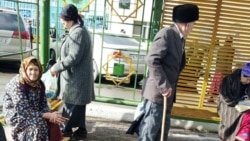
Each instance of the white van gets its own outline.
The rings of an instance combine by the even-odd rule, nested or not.
[[[21,55],[23,52],[23,58],[25,58],[31,56],[30,36],[24,21],[22,17],[18,17],[20,18],[18,19],[17,11],[9,9],[6,9],[0,8],[0,20],[1,18],[0,25],[0,60],[13,60],[18,61],[16,60],[21,60]],[[18,25],[18,20],[20,24],[21,25],[19,27]],[[19,32],[19,28],[20,27],[20,35]],[[22,38],[19,38],[19,34],[20,36]]]

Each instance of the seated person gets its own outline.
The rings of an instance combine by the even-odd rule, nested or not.
[[[241,113],[237,111],[235,107],[240,101],[245,100],[249,98],[249,93],[250,87],[249,89],[250,83],[250,63],[246,63],[244,67],[240,69],[235,70],[232,74],[230,74],[223,78],[220,88],[220,93],[218,97],[218,113],[220,117],[221,120],[219,126],[218,132],[219,136],[222,141],[232,141],[236,140],[245,141],[246,138],[241,136],[240,134],[242,130],[241,131],[242,128],[246,129],[247,126],[248,130],[246,133],[248,141],[250,138],[250,123],[245,123],[245,118],[250,118],[250,112]]]
[[[38,59],[34,57],[28,57],[22,61],[20,68],[20,73],[13,77],[10,81],[6,86],[6,92],[4,96],[3,111],[4,116],[7,124],[11,127],[12,135],[12,140],[25,141],[45,141],[49,140],[49,123],[51,126],[51,123],[56,124],[64,123],[66,119],[58,112],[51,112],[48,106],[47,100],[45,94],[45,86],[41,80],[42,72],[42,67]],[[61,140],[60,136],[54,141],[59,141]]]
[[[1,122],[0,123],[0,141],[7,141],[5,134],[5,132]]]

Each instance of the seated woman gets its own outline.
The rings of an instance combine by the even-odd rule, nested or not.
[[[218,97],[218,113],[220,117],[221,120],[219,126],[218,132],[219,136],[222,141],[233,141],[237,140],[244,141],[248,141],[250,138],[250,129],[250,123],[245,124],[246,118],[250,118],[250,112],[247,111],[243,113],[238,112],[235,107],[240,101],[250,98],[248,92],[249,94],[250,78],[250,63],[246,63],[244,67],[240,69],[235,70],[232,74],[226,76],[223,80],[220,87],[220,93]],[[242,129],[246,129],[246,127],[247,127],[249,131],[243,130],[246,131],[246,136],[242,138]],[[249,138],[245,138],[248,134]],[[248,128],[246,125],[247,125],[249,126]]]
[[[4,96],[3,111],[5,118],[6,122],[12,129],[12,136],[13,140],[17,141],[49,141],[49,136],[48,125],[55,124],[59,124],[65,122],[66,119],[59,113],[55,112],[50,112],[45,94],[45,87],[42,81],[40,80],[42,75],[42,67],[38,59],[34,57],[28,57],[22,61],[20,68],[20,73],[13,77],[10,81],[6,86],[6,92]],[[59,136],[55,141],[62,140]]]

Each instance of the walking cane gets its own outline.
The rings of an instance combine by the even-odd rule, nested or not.
[[[167,106],[167,96],[163,96],[164,98],[163,105],[164,103],[163,114],[162,121],[161,134],[161,141],[165,141],[164,140],[165,124],[166,114]]]

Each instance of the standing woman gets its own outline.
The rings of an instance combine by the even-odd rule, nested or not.
[[[63,125],[63,131],[64,137],[72,137],[77,140],[87,138],[87,132],[85,122],[86,104],[90,103],[94,98],[94,88],[93,73],[92,54],[91,41],[90,36],[86,28],[82,26],[83,22],[79,15],[76,6],[69,4],[64,7],[61,13],[60,18],[64,28],[69,31],[69,32],[62,44],[60,51],[60,56],[59,60],[56,64],[52,66],[50,70],[52,75],[56,75],[57,76],[60,72],[60,96],[64,100],[64,105],[62,115],[70,119]],[[75,127],[79,128],[75,132],[71,129]]]
[[[20,73],[13,77],[10,81],[6,86],[6,92],[4,96],[3,111],[6,123],[11,127],[11,134],[14,141],[49,141],[49,134],[48,129],[49,127],[47,123],[50,122],[57,124],[63,123],[66,119],[57,112],[50,112],[45,94],[45,86],[41,80],[42,72],[42,67],[38,59],[34,57],[28,57],[22,61],[20,69]],[[55,141],[59,141],[62,139],[58,136],[52,140]]]

